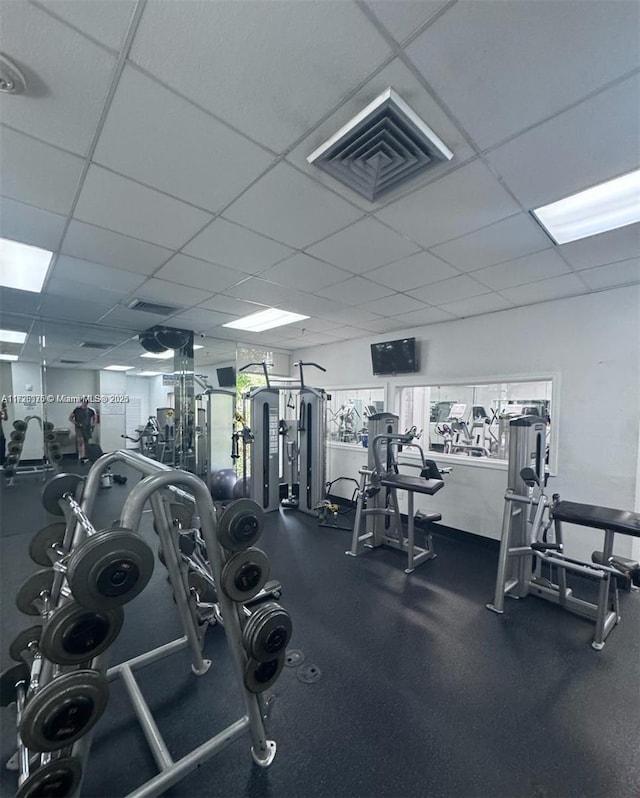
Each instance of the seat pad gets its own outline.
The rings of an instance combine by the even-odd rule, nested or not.
[[[554,519],[582,526],[602,529],[633,536],[640,537],[640,513],[566,501],[559,501],[552,507],[552,515]]]

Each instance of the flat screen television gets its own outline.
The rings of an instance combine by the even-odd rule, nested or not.
[[[236,384],[236,372],[234,367],[216,368],[218,383],[219,387],[228,388],[226,387],[231,387],[235,388]]]
[[[373,375],[383,375],[400,374],[417,372],[419,368],[417,357],[416,338],[406,338],[397,340],[377,343],[371,345],[371,352],[373,371]]]

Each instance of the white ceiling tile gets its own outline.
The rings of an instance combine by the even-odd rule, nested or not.
[[[309,248],[308,253],[354,273],[360,274],[408,256],[419,251],[419,247],[396,233],[372,218],[365,218]]]
[[[329,285],[351,277],[353,273],[332,266],[325,262],[312,257],[304,253],[297,253],[260,274],[261,278],[297,288],[303,291],[312,292]]]
[[[353,3],[295,3],[274,1],[267,3],[169,2],[147,4],[131,53],[131,59],[173,87],[260,142],[279,152],[299,137],[390,54],[390,48]],[[215,30],[215,44],[213,48],[211,32]]]
[[[2,194],[12,199],[27,203],[55,213],[68,214],[83,167],[83,160],[79,157],[42,143],[3,126],[0,130],[0,149],[2,156],[2,172],[0,182]]]
[[[490,288],[496,290],[518,286],[569,273],[570,270],[557,252],[553,248],[511,261],[475,271],[471,276]]]
[[[94,322],[110,310],[113,305],[108,298],[103,302],[94,302],[88,301],[78,302],[77,299],[54,295],[44,295],[40,304],[39,314],[63,321],[73,319],[78,322]]]
[[[334,321],[334,328],[337,321],[344,325],[351,325],[356,324],[364,327],[371,321],[379,320],[380,316],[362,308],[354,307],[349,307],[333,303],[331,306],[322,311],[322,318]],[[331,334],[331,330],[327,330],[328,333]]]
[[[137,273],[113,268],[100,264],[63,255],[60,255],[55,265],[52,275],[56,280],[74,281],[99,289],[118,292],[124,296],[139,286],[144,282],[144,277]],[[99,295],[96,291],[95,299],[99,299]]]
[[[40,4],[70,24],[112,49],[119,49],[124,40],[130,20],[136,5],[135,0],[91,0],[91,2],[79,2],[79,0],[40,0]]]
[[[366,328],[371,332],[384,333],[402,329],[409,325],[399,319],[389,318],[382,318],[382,319],[371,321],[366,324]],[[429,311],[436,310],[433,308],[424,308]]]
[[[77,219],[170,248],[179,248],[212,218],[209,214],[92,164],[88,171],[74,214]]]
[[[136,298],[158,302],[164,304],[185,307],[196,305],[209,298],[215,292],[202,290],[159,279],[151,278],[138,287],[135,291]]]
[[[244,274],[212,263],[183,255],[178,253],[166,263],[154,276],[161,279],[205,290],[210,293],[220,292],[245,278]]]
[[[408,312],[416,311],[424,308],[425,304],[414,298],[401,293],[396,293],[392,295],[370,302],[363,303],[359,307],[365,310],[384,316],[396,316]]]
[[[334,320],[311,317],[302,321],[287,326],[289,330],[296,329],[299,333],[304,330],[308,332],[325,332],[329,333],[336,325]]]
[[[278,242],[272,240],[222,218],[217,218],[190,242],[184,249],[185,253],[248,274],[255,274],[264,270],[291,254],[292,249]]]
[[[50,295],[68,297],[84,301],[95,301],[99,299],[101,303],[110,303],[111,306],[115,305],[122,299],[123,293],[120,291],[111,291],[101,287],[98,291],[94,286],[85,282],[53,276],[47,283],[45,295]]]
[[[258,311],[268,306],[265,302],[259,303],[249,302],[236,298],[221,294],[217,294],[200,304],[199,306],[206,309],[229,314],[235,317],[241,317]]]
[[[2,4],[2,28],[0,32],[0,49],[16,58],[16,63],[26,77],[27,89],[22,95],[0,94],[0,115],[4,123],[63,148],[86,156],[97,125],[115,65],[115,57],[49,15],[26,2],[8,2]]]
[[[551,242],[539,226],[529,215],[521,213],[474,232],[433,248],[432,252],[461,270],[471,271],[505,261],[514,259],[527,254],[551,247]]]
[[[640,76],[636,75],[545,123],[538,126],[489,153],[487,157],[493,166],[520,201],[530,209],[561,199],[573,193],[637,168],[640,164]]]
[[[184,313],[171,318],[171,325],[184,326],[198,331],[211,329],[220,325],[234,320],[236,316],[229,314],[208,310],[200,307],[191,308]],[[195,343],[201,343],[199,340]]]
[[[263,303],[273,307],[277,307],[288,310],[292,310],[291,303],[301,296],[300,292],[295,289],[254,277],[251,277],[225,290],[225,295],[251,301]]]
[[[479,295],[488,292],[488,289],[467,275],[460,275],[455,277],[410,291],[410,295],[420,300],[433,305],[439,305],[457,300]]]
[[[225,217],[296,248],[303,248],[346,226],[362,216],[362,212],[297,171],[285,162],[281,162],[262,178],[223,213]]]
[[[99,319],[100,324],[112,327],[123,328],[133,331],[142,331],[165,321],[170,317],[161,315],[132,310],[122,306],[120,306],[110,310],[108,314]]]
[[[640,224],[635,224],[560,246],[559,250],[576,269],[583,269],[634,258],[640,253]]]
[[[71,220],[60,251],[72,256],[145,275],[149,275],[171,256],[171,251],[158,246],[75,220]]]
[[[458,271],[438,258],[426,252],[420,252],[409,257],[367,273],[366,278],[399,291],[404,291],[408,290],[457,275]]]
[[[483,149],[561,110],[569,104],[638,67],[638,31],[640,6],[635,2],[584,2],[580,0],[565,0],[561,2],[505,2],[501,0],[485,0],[481,2],[458,2],[408,46],[407,54]]]
[[[469,143],[443,110],[441,105],[431,96],[413,73],[400,59],[396,58],[367,82],[362,88],[346,101],[327,119],[308,134],[285,158],[318,181],[331,188],[366,211],[374,211],[400,194],[432,181],[476,154]],[[447,145],[454,154],[452,159],[433,166],[424,173],[417,175],[373,204],[316,166],[307,162],[307,157],[370,103],[389,87],[393,88],[399,95]]]
[[[505,289],[499,292],[512,302],[519,305],[533,303],[586,293],[587,289],[578,277],[574,273],[513,288]]]
[[[580,276],[587,284],[590,288],[595,290],[625,284],[636,283],[640,282],[640,259],[635,258],[629,260],[589,269],[580,272]]]
[[[41,296],[37,293],[8,288],[0,286],[0,308],[3,312],[10,308],[13,313],[25,314],[29,316],[34,316],[36,315]]]
[[[446,321],[450,321],[456,318],[456,316],[439,308],[429,307],[423,310],[415,311],[397,317],[398,326],[395,329],[402,329],[414,327]]]
[[[512,215],[519,210],[518,206],[487,168],[478,159],[379,211],[376,215],[395,229],[428,247],[482,228],[494,222]]]
[[[500,295],[495,293],[490,293],[461,300],[441,306],[441,309],[460,317],[465,317],[490,313],[512,307],[512,303]]]
[[[337,339],[325,333],[316,332],[318,333],[314,333],[306,334],[299,339],[298,342],[297,348],[305,348],[310,346],[314,346],[330,344],[336,344]]]
[[[0,233],[2,237],[39,247],[52,251],[57,251],[66,220],[64,216],[56,214],[4,197],[0,197]]]
[[[337,340],[352,340],[365,337],[370,337],[372,331],[349,325],[334,328],[331,332],[330,335]]]
[[[446,4],[448,0],[369,0],[366,4],[389,32],[399,43],[403,41],[413,32],[428,20]]]
[[[384,296],[388,296],[392,293],[390,289],[371,282],[361,277],[353,277],[347,280],[319,290],[315,292],[318,296],[322,296],[347,304],[356,305],[379,298]]]
[[[93,160],[152,187],[214,212],[218,212],[263,172],[274,159],[266,151],[129,65],[124,70],[97,146]]]

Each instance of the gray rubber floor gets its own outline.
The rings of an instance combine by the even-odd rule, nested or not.
[[[502,618],[484,609],[493,592],[497,552],[492,547],[436,536],[437,559],[406,576],[402,554],[388,550],[371,551],[356,560],[343,554],[350,544],[348,532],[317,527],[317,521],[295,512],[270,514],[259,546],[270,555],[273,576],[283,583],[282,603],[290,611],[295,627],[290,649],[298,649],[322,674],[314,685],[300,682],[295,668],[285,668],[279,681],[265,694],[268,732],[279,748],[272,767],[262,770],[251,761],[248,736],[238,740],[166,793],[185,798],[308,798],[395,798],[423,797],[472,798],[637,798],[640,794],[640,594],[622,594],[621,620],[601,653],[591,649],[592,624],[535,598],[509,603]],[[192,675],[187,654],[183,651],[136,673],[174,759],[182,756],[243,714],[222,629],[216,626],[208,631],[207,652],[214,665],[204,677]],[[115,683],[107,710],[98,724],[84,782],[83,797],[114,798],[126,795],[157,772],[122,688]],[[8,645],[16,634],[34,621],[16,610],[13,598],[23,579],[37,568],[28,557],[29,538],[48,520],[38,499],[42,480],[23,476],[13,487],[0,487],[1,529],[2,668],[10,664]],[[114,664],[181,635],[164,568],[158,563],[148,588],[126,608],[125,626],[111,651]],[[101,492],[94,519],[98,528],[115,520],[134,478],[124,467],[117,470],[130,476],[129,484]],[[0,750],[3,764],[14,750],[14,707],[2,710]],[[17,776],[1,769],[1,795],[14,795]],[[141,532],[155,546],[150,515],[145,513]]]

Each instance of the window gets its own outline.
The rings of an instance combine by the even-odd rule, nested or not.
[[[384,409],[384,388],[361,388],[357,389],[329,389],[328,393],[331,397],[327,403],[327,436],[329,441],[362,445],[362,441],[367,432],[367,420],[369,416]]]
[[[509,423],[512,418],[522,415],[536,415],[546,419],[549,425],[547,444],[549,446],[552,390],[552,380],[541,380],[465,385],[403,387],[398,389],[399,430],[404,431],[413,426],[423,431],[423,448],[435,452],[470,458],[487,458],[505,460],[508,456]]]

